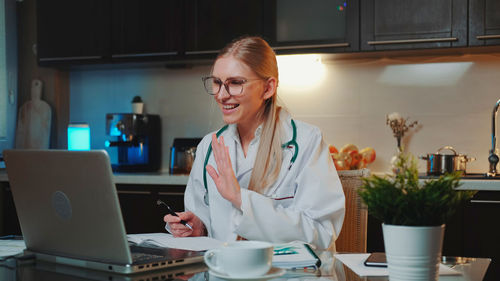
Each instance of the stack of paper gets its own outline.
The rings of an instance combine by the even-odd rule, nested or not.
[[[26,246],[24,240],[0,240],[0,258],[3,258],[23,253],[23,252],[26,248]]]
[[[131,234],[127,235],[129,243],[137,245],[147,247],[163,247],[181,249],[196,251],[203,251],[222,246],[223,242],[209,237],[204,236],[198,237],[177,237],[177,238],[170,234],[164,233],[146,233],[144,234]]]

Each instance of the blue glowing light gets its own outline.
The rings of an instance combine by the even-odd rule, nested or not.
[[[81,123],[79,124],[70,124],[68,127],[68,150],[90,150],[90,129],[87,123]]]

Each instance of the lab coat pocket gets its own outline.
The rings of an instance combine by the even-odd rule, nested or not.
[[[295,197],[295,190],[296,192],[295,185],[292,183],[294,182],[290,177],[286,177],[273,191],[270,196],[270,197],[273,201],[273,203],[275,207],[280,206],[284,208],[286,208],[290,206],[293,202]]]
[[[271,197],[272,198],[274,207],[279,207],[286,208],[292,205],[293,201],[294,201],[295,195],[294,193],[289,193],[287,194],[276,194]]]

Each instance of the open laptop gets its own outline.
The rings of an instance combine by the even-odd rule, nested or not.
[[[37,259],[51,262],[121,273],[132,273],[199,262],[203,261],[203,252],[188,251],[176,249],[129,246],[108,155],[104,150],[80,151],[52,150],[4,150],[4,156],[9,180],[21,228],[28,253],[34,253]]]

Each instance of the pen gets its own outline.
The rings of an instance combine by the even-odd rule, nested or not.
[[[166,203],[159,199],[157,201],[157,205],[164,205],[167,209],[168,213],[174,216],[178,216]],[[180,223],[192,230],[193,230],[192,226],[189,225],[186,221],[182,220],[181,219]]]

